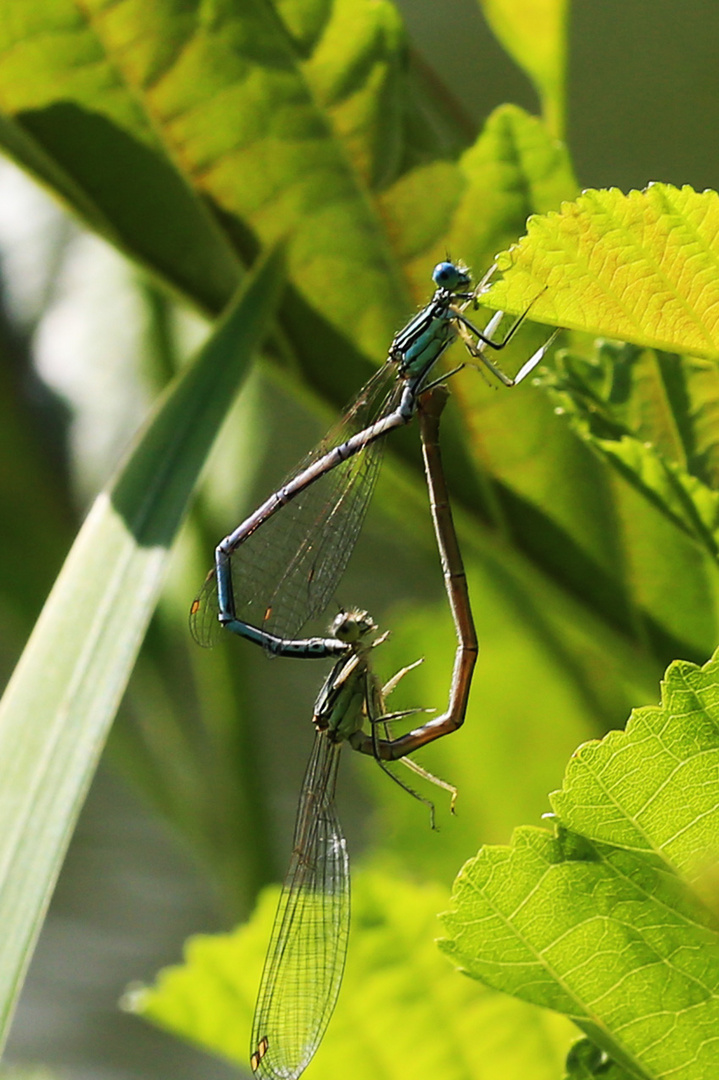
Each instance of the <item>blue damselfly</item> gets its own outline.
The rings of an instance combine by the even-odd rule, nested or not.
[[[338,654],[338,643],[326,638],[293,640],[306,621],[325,609],[353,550],[374,485],[381,458],[383,436],[413,419],[420,396],[430,388],[436,363],[451,343],[460,335],[470,353],[507,387],[516,386],[538,365],[551,343],[551,337],[522,367],[514,378],[507,377],[486,355],[486,348],[501,350],[510,342],[527,313],[517,317],[501,341],[492,340],[504,314],[498,311],[481,331],[464,314],[485,288],[494,267],[473,291],[468,270],[446,261],[437,265],[432,275],[437,287],[431,301],[394,337],[387,361],[362,389],[342,420],[264,503],[216,547],[215,563],[190,611],[190,627],[197,643],[209,646],[220,626],[262,645],[273,655],[308,657]]]

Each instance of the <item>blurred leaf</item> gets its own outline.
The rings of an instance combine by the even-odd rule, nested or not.
[[[647,189],[626,195],[615,189],[584,192],[574,203],[564,205],[560,211],[530,220],[527,235],[500,260],[505,278],[488,293],[492,306],[513,311],[522,311],[532,302],[532,319],[666,350],[714,357],[719,351],[719,283],[716,276],[719,257],[719,195],[712,191],[694,192],[688,185],[680,189],[664,184],[651,184]]]
[[[447,894],[437,886],[418,886],[375,870],[364,869],[353,880],[353,913],[347,967],[338,1006],[309,1073],[317,1080],[326,1077],[413,1077],[420,1080],[441,1075],[451,1080],[555,1080],[576,1030],[565,1019],[478,987],[456,975],[438,953],[433,939],[437,929],[436,912],[447,902]],[[187,942],[185,964],[162,971],[154,987],[127,994],[125,1006],[163,1027],[246,1068],[254,1001],[277,902],[277,889],[264,891],[252,921],[231,934],[194,937]]]
[[[568,0],[479,0],[487,20],[499,39],[518,64],[524,69],[534,83],[541,101],[544,118],[550,131],[557,136],[563,136],[565,116],[566,40],[567,36]]]
[[[0,1080],[59,1080],[59,1074],[48,1069],[40,1065],[16,1065],[14,1066],[0,1067]]]
[[[6,930],[0,948],[0,1014],[5,1032],[68,842],[109,727],[128,678],[162,584],[162,570],[194,486],[220,422],[271,319],[283,279],[281,258],[274,254],[254,275],[197,359],[177,379],[109,489],[98,497],[69,555],[4,696],[0,713],[0,857],[4,866],[0,897],[0,915]]]
[[[46,410],[32,409],[27,400],[29,358],[24,354],[21,365],[12,363],[10,347],[3,340],[0,346],[0,496],[5,511],[5,526],[3,530],[3,557],[0,566],[0,591],[5,646],[10,651],[27,636],[72,538],[72,517],[66,492],[62,486],[63,472],[56,443],[51,438],[42,444],[38,436],[40,428],[47,437],[51,424]],[[1,336],[6,328],[0,324]]]
[[[471,975],[521,998],[566,1013],[616,1062],[635,1075],[651,1079],[670,1074],[685,1080],[703,1080],[717,1071],[719,1052],[715,1038],[719,981],[719,923],[695,884],[719,853],[719,710],[716,696],[719,654],[703,668],[679,660],[670,666],[662,690],[662,705],[635,710],[626,728],[579,748],[568,767],[563,788],[551,797],[557,820],[557,835],[526,827],[516,831],[511,847],[485,848],[464,867],[456,881],[451,913],[444,918],[449,937],[441,945]]]
[[[552,136],[542,122],[516,106],[505,104],[491,114],[477,140],[460,158],[459,168],[463,183],[462,195],[455,210],[449,231],[451,247],[466,254],[478,268],[491,265],[497,253],[524,227],[528,216],[558,208],[564,200],[575,198],[578,189],[567,147]]]
[[[635,1080],[636,1073],[629,1073],[606,1058],[608,1057],[593,1043],[587,1039],[582,1039],[571,1048],[566,1063],[567,1072],[565,1080]]]
[[[676,525],[717,559],[719,523],[719,422],[719,372],[712,362],[601,342],[594,356],[587,358],[564,354],[555,373],[542,376],[577,433]]]
[[[332,5],[237,5],[228,1],[179,7],[171,0],[147,6],[96,0],[80,9],[70,0],[12,0],[0,25],[0,103],[7,116],[0,138],[10,154],[58,191],[88,223],[211,312],[220,310],[236,285],[241,265],[255,257],[258,247],[288,236],[289,275],[301,295],[342,334],[349,328],[360,349],[381,357],[404,308],[405,292],[390,257],[382,225],[364,188],[396,171],[402,156],[406,111],[401,107],[404,60],[403,30],[391,3],[336,0]]]
[[[123,708],[109,735],[108,750],[111,762],[189,845],[204,880],[210,881],[223,926],[231,926],[251,910],[260,887],[277,879],[282,870],[273,846],[274,835],[268,810],[269,792],[267,751],[261,745],[265,703],[255,696],[253,683],[266,658],[227,633],[211,650],[199,649],[188,632],[188,606],[211,565],[214,543],[228,521],[254,503],[253,486],[268,436],[267,415],[258,364],[254,366],[243,382],[242,391],[230,409],[215,442],[201,494],[172,551],[162,596],[129,685]],[[291,682],[291,670],[275,671],[276,682]],[[200,511],[215,525],[202,528]]]
[[[515,105],[502,105],[491,114],[478,138],[456,161],[438,160],[403,175],[379,197],[383,216],[390,218],[392,243],[411,281],[417,301],[427,298],[428,267],[450,254],[467,260],[479,272],[490,265],[496,253],[513,241],[523,231],[528,215],[558,208],[562,200],[574,198],[578,189],[566,147],[550,136],[544,124]]]
[[[281,235],[289,238],[289,275],[298,292],[289,296],[282,316],[297,356],[304,358],[309,340],[325,355],[347,347],[379,359],[409,311],[405,279],[396,261],[423,261],[421,269],[403,268],[426,296],[429,259],[443,255],[449,220],[467,184],[466,167],[450,160],[417,103],[416,75],[408,76],[404,29],[390,0],[336,0],[324,5],[304,3],[248,7],[222,2],[178,11],[172,0],[161,0],[150,7],[95,0],[80,12],[71,0],[36,0],[31,9],[22,0],[11,0],[4,22],[0,16],[0,104],[8,116],[0,137],[8,153],[61,194],[88,223],[206,309],[218,311],[235,285],[240,266]],[[516,220],[503,213],[501,243],[490,245],[492,253],[520,235],[528,212],[550,208],[516,196],[512,191]],[[507,142],[507,164],[514,160]]]

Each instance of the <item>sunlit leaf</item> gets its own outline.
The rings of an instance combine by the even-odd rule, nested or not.
[[[407,299],[392,260],[383,225],[367,195],[367,186],[395,174],[404,151],[405,122],[413,107],[400,108],[405,67],[403,32],[395,8],[386,0],[370,3],[342,0],[327,5],[280,5],[192,4],[180,10],[173,0],[144,5],[98,0],[79,7],[71,0],[11,0],[0,19],[0,105],[5,113],[0,138],[8,152],[57,191],[94,227],[207,309],[217,313],[236,286],[241,266],[255,257],[258,247],[288,238],[288,272],[300,295],[338,331],[347,333],[366,353],[382,356]]]
[[[435,948],[436,912],[448,901],[441,887],[413,885],[382,872],[366,870],[356,873],[353,882],[353,912],[347,968],[337,1009],[309,1072],[316,1080],[377,1074],[390,1078],[410,1077],[427,1080],[440,1074],[450,1080],[555,1080],[576,1030],[562,1018],[473,985],[453,971]],[[146,1018],[246,1069],[253,1006],[277,900],[277,890],[264,892],[252,921],[231,934],[191,938],[187,943],[185,964],[162,971],[154,987],[128,994],[126,1004]]]
[[[227,5],[180,10],[169,0],[145,6],[97,0],[79,10],[72,0],[11,0],[4,18],[0,15],[0,104],[5,112],[0,138],[8,153],[59,193],[89,224],[202,306],[217,312],[235,286],[240,269],[262,246],[288,236],[289,275],[301,298],[352,345],[379,360],[408,309],[405,278],[397,264],[424,258],[417,275],[424,296],[429,268],[444,252],[450,219],[467,186],[471,201],[474,166],[451,160],[423,114],[408,73],[406,36],[396,10],[389,0],[334,0],[329,4]],[[504,192],[513,196],[491,245],[492,253],[520,235],[528,214],[559,205],[516,196],[532,189],[534,181],[528,155],[514,149],[506,140],[507,177]],[[286,310],[294,346],[302,354],[303,337],[318,331],[297,304]],[[478,259],[477,245],[463,243],[458,255]],[[496,177],[487,177],[482,190],[497,190]],[[480,215],[483,230],[492,215],[485,206]]]
[[[0,917],[6,929],[0,944],[0,1014],[5,1032],[74,825],[162,585],[162,572],[197,478],[232,398],[272,319],[282,282],[282,261],[275,254],[259,268],[197,358],[173,384],[115,480],[96,500],[68,557],[6,691],[0,709],[0,861],[4,867],[0,887]]]
[[[449,232],[451,250],[461,251],[474,262],[476,268],[489,266],[498,252],[509,242],[509,238],[524,230],[524,224],[530,215],[558,209],[562,201],[576,197],[578,187],[566,145],[551,135],[544,123],[516,106],[504,105],[491,114],[477,140],[460,158],[459,168],[463,183],[461,198],[454,213]]]
[[[680,189],[664,184],[653,184],[643,191],[633,191],[626,195],[615,189],[584,192],[575,202],[564,205],[560,212],[529,220],[527,235],[501,259],[505,277],[491,292],[491,305],[519,312],[532,303],[531,316],[536,320],[666,350],[714,357],[719,351],[719,195],[709,190],[699,193],[686,186]]]
[[[663,687],[661,706],[635,710],[626,728],[580,748],[569,763],[563,788],[552,797],[557,833],[528,828],[517,830],[511,847],[486,848],[463,868],[456,882],[443,949],[470,974],[492,986],[567,1014],[618,1064],[644,1079],[673,1075],[684,1080],[702,1080],[718,1071],[719,1049],[714,1035],[719,1019],[719,923],[706,902],[702,878],[719,853],[719,700],[716,693],[719,655],[702,668],[680,660],[669,667]]]
[[[542,102],[543,111],[549,130],[556,135],[562,135],[565,122],[565,91],[568,0],[479,0],[488,22],[507,50],[533,81]]]
[[[578,189],[566,147],[552,136],[542,122],[515,105],[502,105],[491,114],[475,142],[455,161],[441,160],[410,171],[379,196],[383,214],[390,219],[393,243],[419,299],[427,294],[427,268],[447,255],[466,260],[478,274],[490,265],[495,255],[523,233],[528,215],[559,208],[562,200],[574,198]]]

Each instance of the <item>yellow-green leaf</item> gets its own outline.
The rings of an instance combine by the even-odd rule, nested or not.
[[[419,298],[427,297],[427,267],[451,254],[468,262],[478,274],[491,264],[497,252],[515,240],[523,231],[528,215],[558,209],[562,200],[574,198],[578,190],[567,148],[549,133],[545,124],[515,105],[503,105],[492,112],[474,143],[455,161],[436,161],[406,173],[379,196],[383,216],[391,225],[392,241]]]
[[[719,652],[702,668],[680,660],[670,666],[663,684],[661,706],[636,709],[625,729],[579,747],[568,765],[562,790],[552,796],[557,832],[525,827],[515,833],[511,847],[486,847],[464,867],[456,880],[452,911],[444,918],[448,936],[442,947],[467,972],[491,986],[570,1015],[595,1044],[633,1076],[654,1080],[670,1076],[683,1080],[705,1080],[719,1071],[719,1047],[715,1035],[719,1018],[719,929],[706,874],[719,852]]]
[[[560,212],[530,219],[527,235],[500,260],[506,276],[490,292],[490,305],[518,312],[532,303],[532,319],[665,350],[714,357],[719,353],[719,195],[711,191],[698,193],[687,186],[680,189],[664,184],[654,184],[643,191],[633,191],[626,195],[616,189],[586,191],[574,202],[563,205]]]
[[[382,222],[368,195],[367,184],[396,171],[407,112],[399,107],[405,75],[403,31],[394,7],[387,0],[359,3],[349,0],[310,6],[226,2],[179,4],[169,0],[148,4],[95,0],[78,5],[71,0],[9,0],[0,13],[0,141],[19,161],[58,191],[89,223],[215,314],[228,302],[243,265],[262,247],[287,239],[288,274],[304,301],[341,333],[349,327],[358,348],[382,358],[406,301],[404,285],[394,267]]]
[[[357,1080],[378,1074],[390,1080],[428,1080],[439,1075],[450,1080],[555,1080],[576,1030],[563,1018],[473,985],[453,972],[436,948],[437,912],[447,903],[446,891],[435,885],[416,885],[374,869],[354,875],[352,921],[347,967],[338,1006],[309,1071],[315,1080]],[[151,1021],[246,1069],[253,1007],[277,901],[277,889],[265,890],[251,922],[230,934],[198,936],[187,941],[184,965],[162,970],[154,987],[129,993],[125,1004]]]

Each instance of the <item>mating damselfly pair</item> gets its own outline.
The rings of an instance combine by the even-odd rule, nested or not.
[[[499,311],[481,332],[464,314],[486,285],[492,270],[472,292],[467,270],[446,261],[434,268],[436,290],[431,302],[394,337],[385,366],[364,386],[343,419],[272,496],[217,546],[215,564],[191,610],[191,629],[197,642],[207,646],[220,626],[265,647],[269,654],[302,658],[338,657],[315,702],[313,718],[317,734],[300,795],[290,867],[282,892],[260,988],[252,1031],[251,1066],[257,1076],[287,1080],[299,1076],[315,1053],[336,1003],[344,966],[349,920],[349,879],[346,847],[333,802],[341,742],[385,762],[401,760],[426,778],[448,787],[405,757],[410,752],[460,727],[465,715],[477,645],[462,562],[450,511],[436,436],[447,391],[432,390],[448,376],[434,377],[435,364],[459,335],[473,360],[478,360],[507,387],[517,385],[538,365],[554,335],[525,363],[514,378],[509,378],[485,355],[488,348],[500,350],[511,340],[527,312],[515,320],[501,341],[492,338],[503,317]],[[389,724],[403,715],[386,712],[385,697],[408,667],[383,688],[371,668],[371,651],[384,640],[365,611],[344,612],[335,621],[331,638],[296,638],[306,620],[326,607],[354,547],[379,467],[384,435],[409,422],[417,412],[436,535],[457,636],[457,647],[447,712],[394,739]]]

